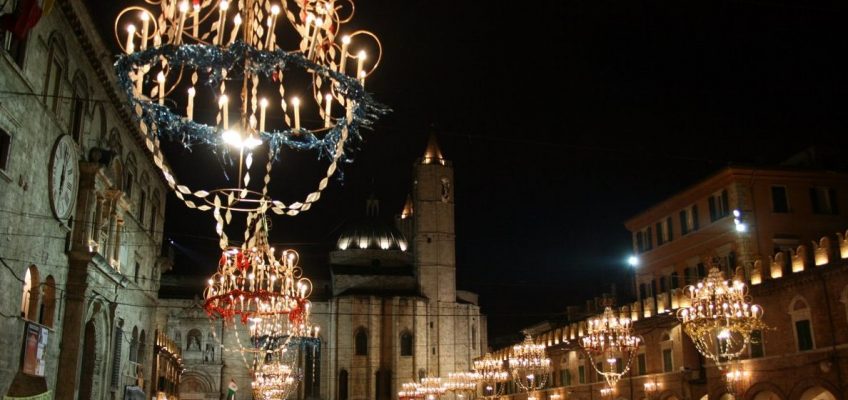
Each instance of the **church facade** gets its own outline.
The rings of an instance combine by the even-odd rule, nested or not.
[[[401,213],[392,221],[381,219],[377,199],[368,199],[366,216],[353,221],[345,227],[329,256],[330,280],[327,296],[313,302],[312,322],[320,326],[320,346],[307,349],[301,357],[303,379],[297,393],[289,398],[354,400],[359,399],[395,399],[403,383],[470,370],[474,359],[482,355],[487,346],[486,317],[481,314],[476,294],[456,289],[456,275],[453,178],[453,165],[443,157],[435,138],[431,136],[424,155],[413,165],[414,187]],[[225,392],[231,378],[240,388],[237,399],[251,398],[249,374],[239,353],[214,350],[222,342],[227,349],[237,346],[233,329],[227,326],[210,325],[191,300],[161,299],[160,323],[171,337],[180,337],[187,370],[182,379],[180,398],[212,399]],[[188,332],[200,343],[188,341]]]

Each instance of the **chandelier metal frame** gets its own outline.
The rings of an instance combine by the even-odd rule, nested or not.
[[[579,341],[581,349],[587,354],[593,367],[598,374],[603,376],[609,388],[614,388],[618,381],[629,371],[634,357],[643,339],[634,334],[632,322],[629,318],[617,316],[612,307],[607,306],[601,316],[587,320],[587,332]],[[599,357],[602,368],[597,367]],[[623,366],[619,367],[619,357]]]
[[[508,363],[514,381],[520,390],[526,392],[530,392],[544,388],[547,382],[551,369],[551,359],[546,356],[546,349],[544,344],[536,344],[530,334],[525,334],[525,339],[521,343],[514,345],[512,351],[509,356]]]
[[[690,305],[678,309],[677,318],[681,321],[684,332],[691,338],[697,350],[705,357],[714,362],[719,369],[724,371],[743,353],[750,342],[752,332],[768,328],[762,320],[763,308],[757,304],[753,304],[746,285],[740,279],[727,280],[718,268],[712,267],[706,278],[697,284],[688,286],[684,290],[690,300]]]

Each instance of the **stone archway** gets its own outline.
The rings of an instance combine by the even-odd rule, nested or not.
[[[220,395],[215,389],[211,379],[203,373],[198,371],[191,371],[193,372],[188,372],[181,376],[179,388],[179,399],[196,400],[212,398],[216,398]]]
[[[836,396],[832,392],[825,388],[821,386],[815,386],[808,389],[800,396],[799,400],[836,400]]]
[[[89,320],[85,325],[82,352],[82,364],[80,370],[80,381],[78,389],[78,400],[84,400],[93,399],[94,374],[96,359],[96,329],[93,321]]]
[[[104,377],[106,368],[105,364],[109,343],[107,342],[109,326],[107,312],[107,308],[98,297],[89,304],[83,336],[79,374],[78,400],[90,400],[102,399],[105,392],[103,386],[106,381]]]

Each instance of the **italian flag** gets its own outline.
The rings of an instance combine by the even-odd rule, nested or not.
[[[53,7],[54,0],[19,0],[15,8],[11,13],[0,16],[0,28],[7,31],[11,32],[14,37],[19,40],[25,39],[28,33],[38,22],[42,16],[47,14]]]

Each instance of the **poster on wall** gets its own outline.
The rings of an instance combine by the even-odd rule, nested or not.
[[[44,376],[45,368],[46,350],[49,331],[45,328],[35,323],[27,322],[25,327],[25,331],[23,345],[23,351],[22,372],[29,375],[40,376]]]

